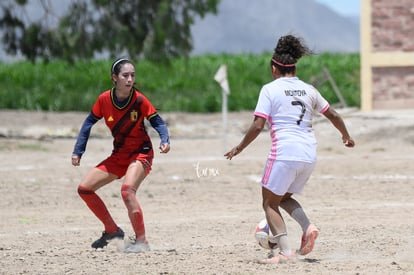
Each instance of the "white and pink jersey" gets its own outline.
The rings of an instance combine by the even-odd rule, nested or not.
[[[263,86],[260,93],[254,115],[265,118],[269,122],[272,145],[269,155],[269,159],[276,160],[282,160],[312,162],[316,162],[316,156],[317,142],[312,127],[312,114],[315,112],[323,113],[329,108],[329,104],[313,86],[302,81],[297,77],[281,77]]]

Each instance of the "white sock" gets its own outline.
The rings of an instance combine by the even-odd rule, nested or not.
[[[303,208],[296,208],[293,212],[292,210],[291,216],[294,220],[298,222],[301,227],[303,232],[306,232],[307,229],[310,224],[310,222],[307,216],[303,210]]]
[[[291,255],[291,250],[287,233],[281,233],[274,236],[270,236],[270,238],[269,239],[271,243],[277,243],[280,251],[280,254],[287,256]]]

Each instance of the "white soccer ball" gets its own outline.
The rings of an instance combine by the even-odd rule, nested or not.
[[[262,219],[257,225],[255,229],[255,238],[258,243],[262,248],[267,249],[271,249],[269,245],[269,234],[270,230],[266,219]]]

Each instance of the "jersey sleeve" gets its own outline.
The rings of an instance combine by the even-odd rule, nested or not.
[[[267,90],[265,86],[263,86],[260,92],[258,100],[254,113],[255,116],[264,117],[262,118],[268,119],[271,113],[271,101]]]
[[[158,113],[157,112],[157,111],[150,101],[143,95],[141,94],[138,95],[143,98],[143,101],[141,105],[141,111],[144,117],[145,117],[149,120]]]
[[[104,94],[101,94],[97,99],[92,107],[91,111],[94,116],[99,119],[103,117],[102,107],[103,105],[104,99],[103,101]]]
[[[166,124],[162,118],[157,114],[152,116],[151,117],[149,120],[152,127],[158,132],[159,136],[160,136],[161,144],[165,144],[170,143],[169,138],[168,128]]]
[[[92,126],[96,123],[99,119],[94,116],[92,112],[90,112],[84,121],[81,128],[72,154],[81,157],[85,151],[86,150],[86,146],[89,138]]]
[[[315,107],[314,109],[320,113],[323,114],[330,106],[330,104],[328,102],[320,93],[316,88],[314,88],[316,96]]]

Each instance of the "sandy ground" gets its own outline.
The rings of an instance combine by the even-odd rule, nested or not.
[[[275,265],[259,265],[256,260],[266,257],[267,252],[256,244],[253,235],[254,228],[263,217],[259,182],[270,143],[268,132],[263,132],[254,143],[232,161],[225,160],[223,152],[239,142],[252,119],[251,112],[230,113],[227,135],[222,134],[222,118],[220,114],[202,115],[176,113],[162,114],[170,126],[172,149],[168,155],[156,154],[152,172],[140,188],[137,195],[144,210],[147,233],[152,251],[141,254],[125,254],[117,250],[120,243],[113,242],[102,251],[94,251],[89,245],[100,235],[103,228],[76,193],[78,183],[84,174],[111,151],[112,141],[102,122],[95,126],[80,167],[71,166],[70,157],[78,129],[86,114],[82,113],[59,113],[0,111],[0,274],[414,274],[414,110],[362,112],[350,109],[340,111],[358,145],[352,149],[343,147],[339,134],[322,116],[316,119],[314,125],[319,143],[319,162],[303,194],[297,197],[321,232],[313,252],[294,263]],[[114,218],[128,236],[132,236],[132,230],[120,194],[121,181],[117,181],[99,191]],[[285,215],[292,247],[299,248],[301,234],[299,226]],[[160,141],[151,130],[154,145]]]

